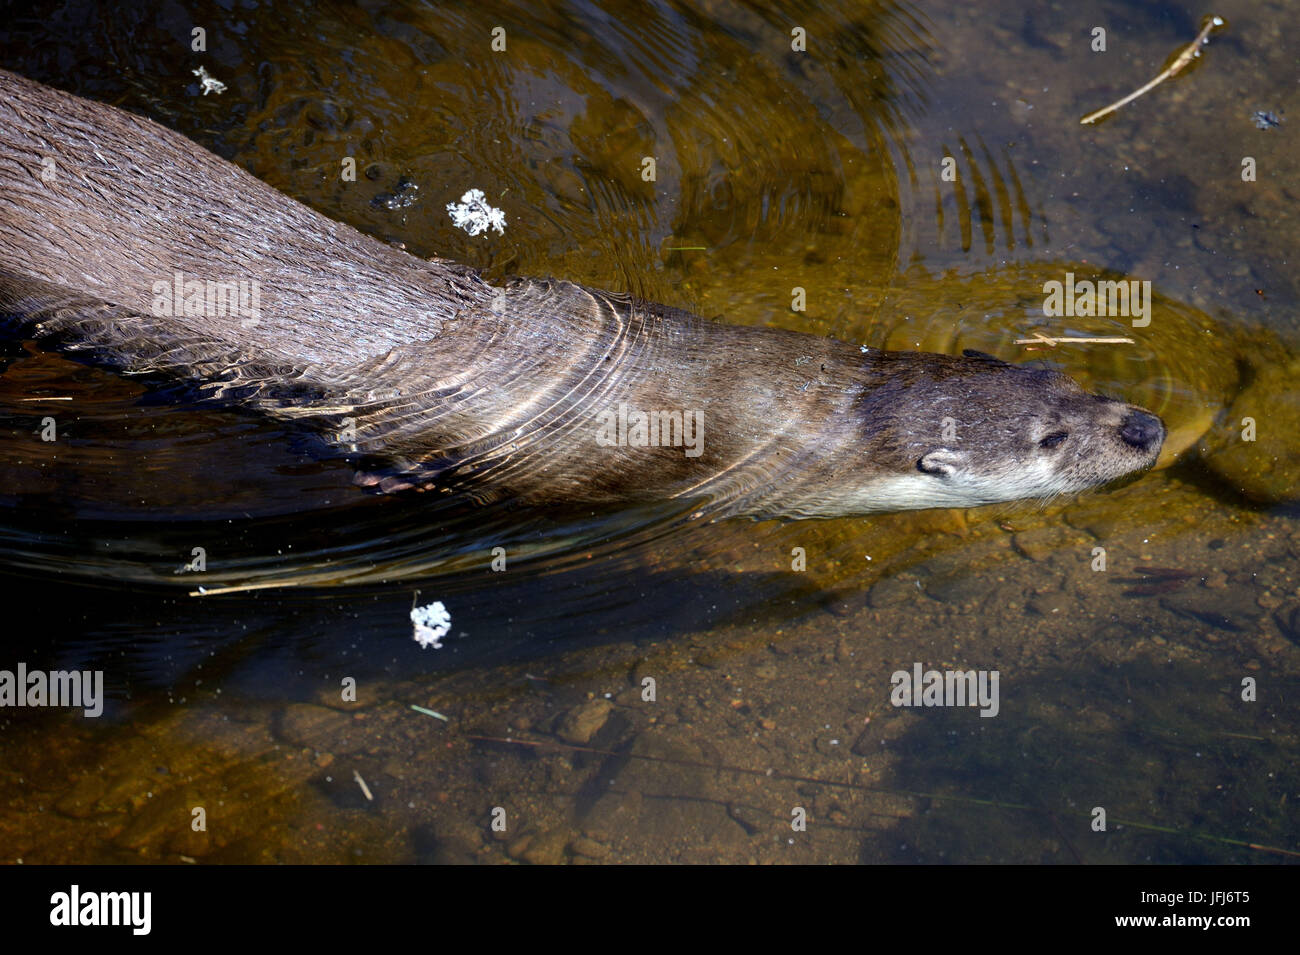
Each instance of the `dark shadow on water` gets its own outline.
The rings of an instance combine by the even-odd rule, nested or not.
[[[103,669],[109,701],[142,701],[156,695],[179,696],[200,686],[269,699],[304,697],[318,689],[323,675],[346,673],[360,680],[408,679],[460,670],[477,670],[487,684],[496,665],[531,661],[611,643],[628,645],[707,632],[727,624],[753,621],[755,604],[766,605],[764,620],[774,628],[814,611],[821,598],[798,575],[655,572],[619,577],[590,566],[540,578],[502,575],[489,587],[468,585],[449,598],[437,587],[413,585],[366,592],[271,590],[203,598],[162,591],[95,587],[53,580],[0,576],[0,588],[42,608],[38,625],[10,642],[10,652],[33,669]],[[445,597],[453,624],[440,649],[422,648],[413,640],[409,613],[418,591],[420,604]]]
[[[1300,824],[1286,806],[1300,779],[1286,740],[1294,736],[1294,708],[1284,700],[1296,690],[1281,687],[1273,703],[1243,703],[1227,660],[1218,670],[1141,658],[1127,663],[1042,671],[1020,687],[1003,677],[1000,715],[985,719],[975,709],[925,708],[905,712],[910,728],[887,742],[900,759],[886,786],[930,794],[914,800],[915,813],[898,824],[883,841],[895,863],[1140,864],[1265,864],[1287,862],[1288,856],[1245,847],[1250,842],[1293,852],[1300,843]],[[859,739],[855,753],[879,749],[877,729]],[[1106,811],[1106,832],[1093,831],[1096,808]]]

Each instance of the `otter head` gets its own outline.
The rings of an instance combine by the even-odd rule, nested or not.
[[[965,351],[962,357],[900,352],[879,352],[865,369],[870,378],[858,407],[866,440],[864,480],[857,495],[859,510],[968,506],[1027,498],[1045,499],[1102,485],[1154,465],[1166,433],[1160,418],[1145,410],[1101,395],[1088,393],[1069,377],[1049,369],[1013,365],[979,352]]]

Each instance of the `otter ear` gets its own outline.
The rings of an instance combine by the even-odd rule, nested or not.
[[[917,465],[918,470],[924,473],[945,477],[950,477],[966,465],[966,454],[944,448],[940,448],[926,454],[918,460]]]

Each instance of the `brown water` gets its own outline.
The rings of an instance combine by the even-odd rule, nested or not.
[[[1119,487],[1060,502],[822,522],[700,522],[662,507],[633,513],[528,512],[358,492],[347,467],[309,459],[277,424],[169,403],[168,396],[18,343],[6,347],[0,385],[0,588],[27,621],[8,632],[0,666],[103,669],[110,701],[101,719],[23,708],[0,716],[0,852],[22,861],[459,861],[1276,862],[1300,852],[1296,821],[1300,526],[1294,506],[1251,504],[1195,453],[1196,436],[1300,341],[1290,260],[1297,246],[1294,10],[1234,2],[1199,65],[1091,129],[1077,119],[1145,82],[1196,32],[1201,11],[1177,6],[863,3],[818,10],[729,3],[529,7],[474,5],[168,6],[165,12],[5,11],[0,66],[155,117],[322,211],[388,240],[506,274],[557,275],[748,324],[770,324],[894,347],[982,347],[1011,358],[1044,357],[1110,392],[1154,405],[1192,437],[1177,463]],[[1130,352],[1077,346],[1030,354],[1013,339],[1033,329],[1099,334],[1043,321],[1043,283],[1088,269],[1152,282],[1160,311]],[[894,708],[890,674],[922,668],[998,670],[1002,696],[994,719],[971,708]],[[451,228],[444,206],[476,186],[508,215],[507,235],[472,238]],[[454,621],[444,650],[418,649],[406,618],[414,600],[444,600]],[[1260,414],[1261,428],[1286,431],[1290,382]],[[203,98],[190,71],[201,63],[230,89]],[[418,186],[413,205],[386,207],[404,181]],[[57,418],[60,441],[36,440],[44,415]],[[338,181],[344,155],[365,171],[354,184]],[[194,24],[207,27],[208,52],[188,51]],[[181,571],[196,546],[207,553],[206,572]],[[1253,111],[1273,111],[1283,125],[1257,130]],[[807,53],[790,50],[791,27],[807,29]],[[1105,54],[1088,48],[1094,25],[1108,30]],[[1257,160],[1258,182],[1240,181],[1242,156]],[[808,290],[807,312],[790,311],[794,285]],[[197,597],[197,589],[288,583]],[[656,157],[657,181],[641,180],[642,157]],[[1090,829],[1095,806],[1106,809],[1108,832]],[[1258,682],[1258,703],[1241,700],[1245,678]],[[490,49],[494,26],[505,27],[507,50]]]

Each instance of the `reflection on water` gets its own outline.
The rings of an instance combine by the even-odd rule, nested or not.
[[[1,771],[26,788],[0,815],[0,840],[27,861],[1269,861],[1300,848],[1294,821],[1278,808],[1295,791],[1295,715],[1277,702],[1243,702],[1242,678],[1295,682],[1300,541],[1291,511],[1252,506],[1190,452],[1165,471],[1073,501],[823,522],[708,522],[672,506],[620,512],[528,511],[431,495],[376,495],[353,486],[350,468],[312,459],[291,432],[266,420],[177,405],[133,383],[15,343],[0,375],[0,549],[7,597],[40,610],[0,663],[104,670],[111,700],[101,722],[25,709],[0,719]],[[1099,83],[1081,24],[1106,23],[1164,54],[1184,31],[1102,3],[1073,15],[887,3],[768,5],[706,2],[631,9],[580,3],[522,9],[502,4],[226,10],[195,3],[147,12],[62,10],[12,21],[0,66],[156,117],[326,213],[414,251],[482,266],[488,276],[551,274],[750,324],[779,325],[875,345],[1045,358],[1103,390],[1160,410],[1186,450],[1277,352],[1249,345],[1248,322],[1290,339],[1295,290],[1281,265],[1298,226],[1279,211],[1265,234],[1202,164],[1224,159],[1213,131],[1236,94],[1227,70],[1204,69],[1080,141],[1078,97]],[[1042,319],[1043,284],[1069,270],[1154,280],[1157,312],[1145,333],[1106,319],[1063,326]],[[1001,715],[889,706],[890,675],[923,666],[1001,670]],[[507,211],[505,238],[470,238],[450,228],[443,206],[474,186]],[[1030,354],[1011,339],[1041,328],[1060,334],[1133,333],[1135,348]],[[173,40],[210,23],[206,64],[230,92],[201,98]],[[453,614],[445,650],[421,651],[410,639],[409,608],[438,598]],[[1260,77],[1277,74],[1276,52],[1222,45],[1213,56]],[[1101,845],[1086,813],[1100,800],[1121,825]],[[419,200],[395,211],[372,199],[414,182]],[[1272,139],[1251,146],[1281,171],[1292,162]],[[193,805],[209,807],[208,832],[187,826]],[[340,157],[357,158],[358,182],[339,181]],[[808,290],[807,312],[790,311],[792,286]],[[40,442],[43,417],[56,418],[60,440]],[[1116,53],[1107,69],[1148,73]],[[808,831],[791,830],[793,809],[808,813]]]

